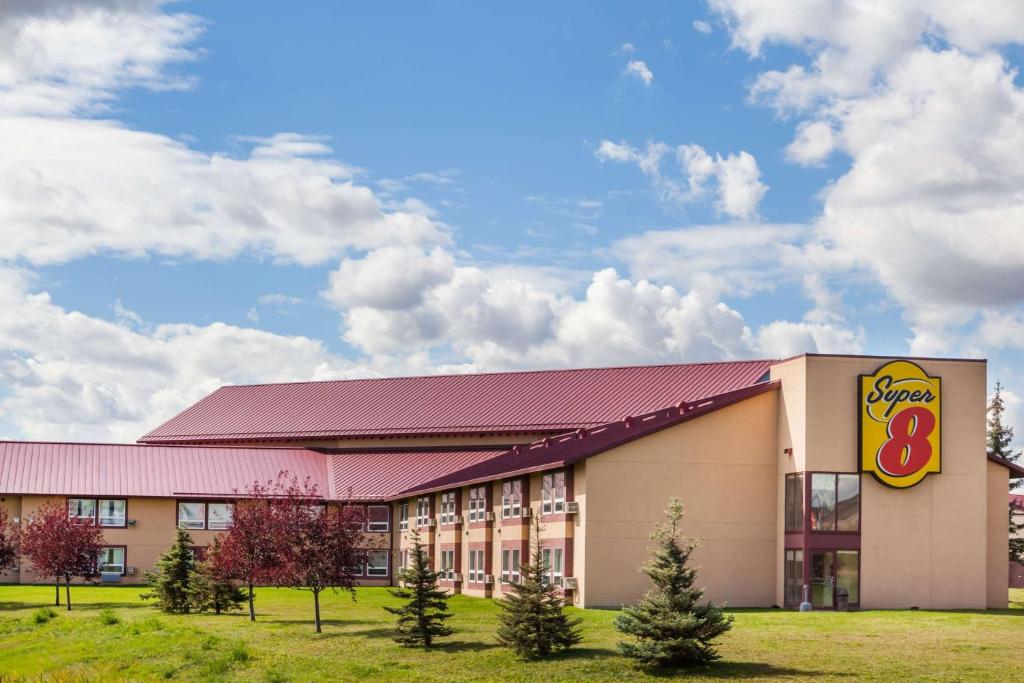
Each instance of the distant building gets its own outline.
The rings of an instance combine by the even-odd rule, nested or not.
[[[539,515],[549,576],[577,606],[617,607],[638,598],[648,586],[641,572],[652,528],[673,495],[686,505],[683,534],[703,540],[694,557],[708,598],[735,606],[796,606],[807,596],[818,607],[906,608],[1006,607],[1008,539],[1005,508],[1009,477],[1024,477],[1024,468],[985,454],[986,362],[973,360],[901,359],[807,354],[792,359],[223,387],[147,434],[136,445],[0,442],[0,504],[22,523],[48,498],[66,502],[70,514],[97,520],[109,544],[99,561],[106,581],[136,583],[171,541],[176,526],[189,528],[199,551],[230,523],[234,497],[257,480],[273,479],[281,470],[312,479],[327,502],[367,505],[368,533],[388,535],[390,549],[376,554],[363,569],[363,585],[387,585],[408,558],[410,529],[418,528],[448,589],[474,596],[500,596],[526,556],[531,517]],[[7,581],[47,582],[25,563]]]
[[[1024,563],[1016,562],[1010,562],[1010,588],[1024,588]],[[1015,507],[1014,520],[1018,525],[1024,525],[1024,495],[1020,495],[1010,494],[1010,503]],[[1017,537],[1024,537],[1024,532],[1018,532]]]

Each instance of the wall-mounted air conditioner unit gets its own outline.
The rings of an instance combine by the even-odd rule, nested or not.
[[[484,584],[487,585],[493,585],[494,583],[494,576],[492,575],[486,575],[484,578]]]
[[[566,514],[579,514],[579,503],[576,501],[567,501],[565,510]]]
[[[564,580],[563,585],[566,590],[578,590],[578,579],[575,577],[565,577]]]

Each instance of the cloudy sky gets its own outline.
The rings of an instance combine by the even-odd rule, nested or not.
[[[988,357],[991,381],[1002,379],[1019,422],[1024,416],[1024,87],[1024,4],[1016,0],[811,0],[603,3],[297,3],[162,2],[142,0],[0,0],[0,434],[18,438],[131,440],[221,384],[439,372],[783,357],[806,351]]]

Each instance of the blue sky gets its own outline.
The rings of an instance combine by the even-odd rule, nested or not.
[[[991,377],[1009,385],[1011,413],[1024,418],[1021,350],[1024,346],[1023,163],[1024,98],[1019,77],[1024,18],[1009,0],[981,9],[906,0],[869,13],[857,3],[704,2],[361,5],[311,2],[292,6],[143,0],[13,2],[0,25],[0,166],[1,294],[10,317],[0,330],[8,356],[0,362],[1,431],[17,437],[131,439],[220,384],[448,371],[713,360],[811,351],[989,357]]]

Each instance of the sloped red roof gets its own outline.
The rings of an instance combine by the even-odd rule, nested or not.
[[[366,501],[391,499],[403,490],[421,485],[451,472],[489,460],[505,451],[503,447],[469,450],[461,449],[431,450],[417,449],[399,450],[389,449],[331,452],[327,455],[332,487],[332,498]]]
[[[31,442],[2,441],[0,445],[0,494],[160,497],[221,497],[249,489],[254,482],[275,479],[283,469],[302,480],[309,477],[323,496],[330,491],[326,458],[322,453],[302,448],[251,448]]]
[[[661,430],[702,416],[751,397],[778,389],[780,383],[776,381],[744,388],[693,402],[688,402],[588,429],[584,428],[552,438],[548,437],[525,445],[518,446],[497,456],[402,491],[400,497],[422,494],[541,471],[561,468]]]
[[[1019,464],[1002,457],[989,452],[987,456],[989,460],[1005,467],[1010,471],[1009,475],[1011,479],[1015,479],[1024,478],[1024,465]]]
[[[143,443],[200,443],[263,440],[316,439],[370,436],[442,435],[466,433],[503,434],[529,432],[550,433],[595,426],[684,401],[692,401],[756,384],[768,371],[772,361],[758,360],[736,362],[411,377],[222,387],[139,439]]]
[[[1015,505],[1019,509],[1024,513],[1024,495],[1013,494],[1009,494],[1010,503]]]

